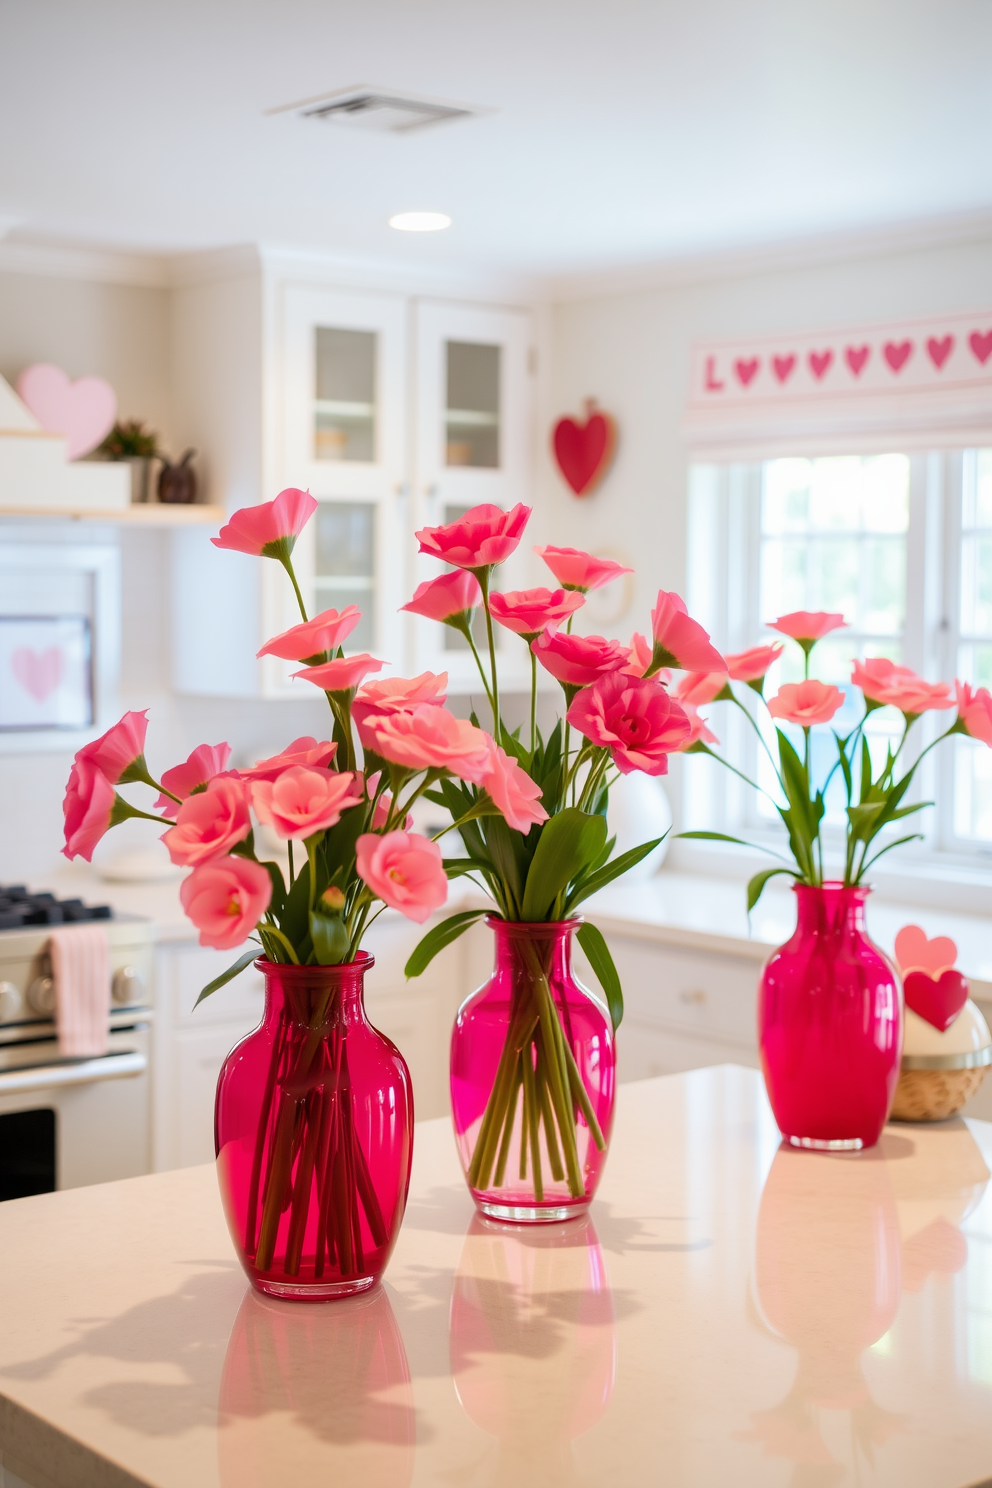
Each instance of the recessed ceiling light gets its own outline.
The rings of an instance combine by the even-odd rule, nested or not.
[[[389,218],[389,226],[397,230],[409,232],[432,232],[446,229],[452,225],[452,218],[444,213],[425,211],[410,211],[396,214]]]

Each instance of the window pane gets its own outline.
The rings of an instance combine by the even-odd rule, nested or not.
[[[349,604],[357,604],[362,611],[362,620],[345,642],[345,651],[354,653],[372,649],[374,644],[375,566],[375,505],[364,502],[321,502],[316,515],[316,549],[315,594],[319,611],[334,607],[339,611]]]
[[[446,345],[446,465],[498,469],[500,462],[500,376],[501,348],[497,345],[449,341]]]
[[[314,455],[317,460],[373,462],[375,458],[375,421],[376,333],[318,326],[315,331],[315,393]]]

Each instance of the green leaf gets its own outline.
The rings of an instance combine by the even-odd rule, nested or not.
[[[589,922],[585,922],[578,927],[577,938],[605,994],[614,1031],[618,1029],[623,1017],[623,997],[620,979],[607,944],[601,932]]]
[[[209,996],[234,978],[252,962],[263,953],[256,947],[251,950],[242,954],[236,962],[215,979],[203,988],[194,1004],[194,1008]]]
[[[285,903],[286,895],[286,890],[282,872],[278,864],[273,861],[265,861],[260,864],[268,872],[272,885],[272,896],[270,902],[270,908],[273,914],[278,917]]]
[[[538,922],[547,919],[559,894],[600,852],[607,838],[606,818],[571,807],[560,812],[543,825],[527,877],[521,909],[521,918],[526,922]]]
[[[719,832],[704,830],[695,830],[678,833],[677,837],[683,839],[712,840],[726,842],[747,847],[753,846],[741,839]]]
[[[924,833],[914,833],[893,841],[882,848],[869,859],[863,863],[858,876],[858,882],[860,883],[866,871],[883,855],[892,849],[914,840],[924,840]]]
[[[750,879],[747,886],[747,910],[749,915],[760,898],[766,885],[771,878],[777,875],[786,874],[796,879],[800,876],[793,870],[786,868],[777,868],[773,867],[759,872]]]
[[[350,951],[350,939],[345,923],[339,915],[327,915],[314,911],[308,916],[313,947],[317,963],[321,965],[338,965],[348,960]]]
[[[443,866],[447,877],[451,879],[466,875],[473,872],[486,872],[492,867],[488,862],[470,857],[462,857],[443,858]]]
[[[440,951],[453,942],[469,928],[481,916],[490,912],[486,909],[477,909],[458,913],[447,918],[425,935],[411,954],[405,966],[405,977],[410,978],[420,975]]]
[[[629,850],[610,862],[592,872],[577,885],[567,899],[565,907],[566,914],[580,903],[634,866],[650,853],[664,838],[664,836]]]
[[[484,836],[495,871],[504,884],[514,905],[521,904],[523,878],[522,863],[526,864],[526,858],[522,851],[523,840],[520,833],[512,831],[501,816],[485,817]]]

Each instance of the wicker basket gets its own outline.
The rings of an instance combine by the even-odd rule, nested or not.
[[[890,1118],[902,1121],[940,1121],[954,1115],[977,1091],[985,1076],[988,1066],[976,1068],[958,1069],[902,1069]]]
[[[960,1013],[948,1029],[940,1032],[907,1007],[905,1018],[905,1033],[901,1071],[890,1119],[904,1121],[940,1121],[955,1115],[977,1091],[992,1060],[992,1035],[981,1011],[969,998]]]

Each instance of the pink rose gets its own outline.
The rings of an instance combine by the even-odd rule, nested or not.
[[[452,623],[456,618],[460,621],[483,602],[481,588],[474,574],[466,570],[458,569],[420,584],[415,591],[413,598],[400,609],[443,623]]]
[[[211,542],[217,547],[243,552],[250,555],[272,557],[282,562],[289,557],[298,535],[319,504],[309,493],[295,488],[286,488],[272,501],[240,509],[233,514],[228,523]]]
[[[536,638],[545,628],[558,626],[585,603],[583,595],[575,591],[566,591],[562,588],[552,591],[545,588],[535,588],[530,590],[493,593],[490,598],[490,608],[493,619],[511,631],[529,640]]]
[[[420,543],[420,551],[459,568],[474,570],[501,563],[516,550],[532,509],[519,503],[508,513],[493,504],[485,503],[472,508],[460,519],[444,526],[423,528],[415,534]]]
[[[685,752],[696,742],[701,741],[707,744],[715,744],[719,743],[718,737],[713,734],[693,703],[680,699],[680,705],[688,718],[690,726],[690,732],[687,738],[678,747],[678,752]]]
[[[548,813],[540,803],[542,793],[540,788],[522,768],[517,761],[507,753],[488,735],[489,757],[486,770],[480,784],[488,793],[510,827],[526,835],[532,825],[548,820]]]
[[[563,632],[547,630],[531,643],[531,650],[545,669],[558,680],[567,686],[586,686],[605,674],[624,668],[628,660],[627,653],[619,643],[596,636],[569,635]]]
[[[880,705],[891,705],[904,713],[917,715],[927,711],[947,709],[954,706],[948,683],[931,684],[919,677],[912,669],[898,665],[886,658],[872,658],[862,662],[854,661],[851,680],[863,693],[865,698]]]
[[[339,612],[332,607],[307,622],[295,626],[268,641],[256,654],[258,658],[271,655],[290,661],[303,661],[313,656],[331,652],[338,648],[361,620],[361,611],[352,603]]]
[[[423,704],[412,710],[386,715],[372,715],[357,725],[363,748],[369,749],[386,759],[415,771],[430,769],[446,769],[459,778],[479,784],[488,762],[488,735],[467,721],[455,718],[445,707]]]
[[[835,686],[812,679],[795,684],[785,684],[767,704],[771,716],[807,727],[828,722],[844,703],[844,693]]]
[[[313,736],[302,736],[292,742],[279,755],[258,761],[252,767],[241,770],[239,774],[246,780],[264,779],[273,780],[286,769],[294,765],[311,766],[321,768],[327,767],[336,751],[337,745],[330,741],[317,741]]]
[[[196,866],[228,852],[234,846],[248,837],[251,827],[245,783],[233,775],[218,775],[209,782],[205,791],[190,795],[179,808],[175,825],[162,835],[173,863],[185,866]]]
[[[992,746],[992,696],[987,688],[982,687],[974,691],[969,684],[955,681],[955,693],[958,712],[958,724],[963,725],[964,731],[971,737]]]
[[[784,648],[779,642],[771,645],[759,645],[743,652],[725,657],[729,676],[733,680],[748,682],[763,679],[771,667],[780,657]]]
[[[609,749],[615,764],[624,775],[636,771],[655,776],[667,773],[669,753],[677,751],[690,735],[690,722],[682,706],[654,679],[637,679],[623,673],[614,673],[603,677],[577,694],[566,715],[568,722],[593,743]]]
[[[357,693],[352,705],[352,716],[357,723],[374,714],[387,714],[407,710],[422,705],[442,706],[445,700],[448,678],[448,673],[437,674],[427,671],[412,679],[392,678],[366,682]]]
[[[252,805],[260,821],[271,826],[281,838],[303,840],[336,824],[345,810],[362,802],[361,781],[350,772],[336,772],[304,766],[290,766],[274,780],[255,780],[250,785]]]
[[[267,871],[260,864],[242,857],[221,857],[194,869],[180,887],[180,897],[185,913],[200,932],[199,944],[220,949],[229,949],[241,945],[255,928],[267,909],[271,898],[272,884]]]
[[[381,777],[381,772],[377,771],[368,778],[367,785],[367,795],[369,800],[374,800],[375,804],[371,826],[374,832],[381,832],[386,826],[392,806],[392,797],[390,791],[383,791],[376,800],[376,794]],[[406,813],[404,825],[404,830],[408,832],[413,831],[414,819],[411,813]]]
[[[140,712],[129,712],[100,738],[87,744],[77,752],[76,761],[84,757],[99,770],[112,785],[129,778],[135,778],[133,767],[140,761],[143,768],[143,755],[147,726],[147,710]]]
[[[358,687],[369,673],[380,670],[385,664],[365,652],[351,657],[337,659],[292,673],[293,677],[301,677],[328,693],[340,693],[349,692]]]
[[[626,674],[637,677],[643,677],[651,666],[653,654],[653,649],[644,636],[639,633],[634,633],[631,640],[631,644],[627,652],[628,664],[622,669]],[[656,675],[657,679],[667,685],[671,679],[671,673],[669,669],[661,669]]]
[[[189,756],[186,762],[167,770],[162,777],[161,784],[169,792],[183,800],[206,785],[208,781],[224,771],[231,753],[230,747],[226,742],[213,746],[201,744]],[[180,804],[164,794],[159,794],[154,807],[168,817],[175,818]]]
[[[788,614],[768,623],[768,627],[776,630],[800,642],[813,643],[835,629],[845,627],[847,623],[841,613],[796,611]]]
[[[598,588],[620,575],[634,571],[611,560],[597,557],[570,547],[537,546],[532,550],[545,561],[557,581],[563,588],[584,593]]]
[[[61,852],[69,859],[80,856],[90,863],[94,848],[112,824],[115,804],[117,798],[113,786],[96,766],[88,759],[77,755],[72,766],[63,803],[65,845]]]
[[[680,702],[698,706],[711,702],[727,687],[727,674],[720,672],[688,672],[680,679],[676,691],[676,695]]]
[[[660,590],[652,616],[654,646],[654,661],[666,666],[674,666],[689,671],[726,671],[726,665],[721,655],[712,645],[708,634],[703,627],[689,617],[680,595]]]
[[[411,920],[421,924],[446,902],[448,886],[439,845],[429,839],[402,831],[393,831],[383,836],[370,832],[359,836],[356,845],[356,872],[376,896]]]

